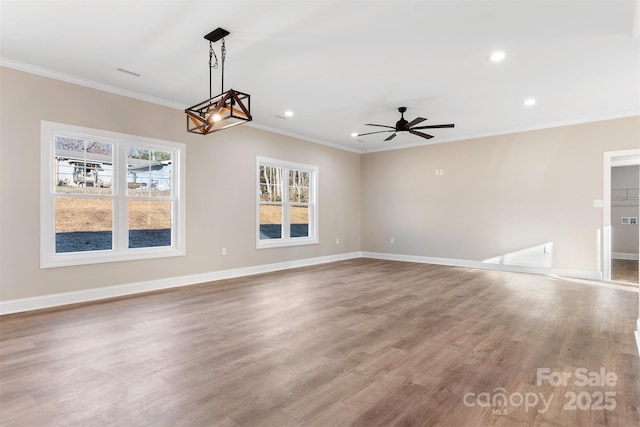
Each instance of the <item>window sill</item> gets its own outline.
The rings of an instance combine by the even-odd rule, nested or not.
[[[256,249],[264,249],[280,247],[298,246],[307,245],[317,244],[319,243],[317,238],[294,238],[292,239],[286,239],[288,240],[278,239],[262,240],[258,241],[256,245]]]
[[[113,251],[93,251],[85,253],[74,252],[66,254],[56,254],[47,259],[42,259],[40,266],[41,269],[50,268],[104,263],[128,261],[179,256],[183,256],[186,254],[185,250],[180,250],[172,248],[157,248],[151,249],[145,248],[143,249],[132,249],[126,253],[117,253]]]

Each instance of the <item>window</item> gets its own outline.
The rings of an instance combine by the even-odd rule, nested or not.
[[[139,137],[43,121],[41,127],[41,268],[180,255],[184,255],[184,168],[185,148],[184,144]]]
[[[257,192],[258,196],[257,209],[257,248],[307,244],[317,243],[317,196],[316,192],[317,167],[263,158],[257,158]]]

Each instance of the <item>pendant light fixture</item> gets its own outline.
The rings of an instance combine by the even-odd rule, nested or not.
[[[184,110],[187,116],[187,131],[204,135],[247,122],[253,120],[250,111],[250,95],[231,89],[224,91],[224,67],[226,56],[225,37],[230,34],[226,29],[218,28],[204,37],[209,41],[209,99]],[[221,94],[212,97],[212,70],[218,67],[218,59],[212,45],[221,39]]]

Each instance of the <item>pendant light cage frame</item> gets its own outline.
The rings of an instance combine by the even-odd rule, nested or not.
[[[250,96],[249,94],[229,89],[229,90],[207,100],[193,106],[185,110],[187,117],[187,131],[203,135],[232,127],[241,124],[252,121],[252,117],[250,113]]]

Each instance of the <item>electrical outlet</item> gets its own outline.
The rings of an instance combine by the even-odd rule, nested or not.
[[[227,255],[227,248],[224,248],[223,246],[221,253],[223,255]]]
[[[395,242],[395,240],[392,236],[389,241],[391,245],[392,243],[392,246]]]
[[[338,238],[336,238],[336,245],[339,245],[340,243],[340,239]]]

